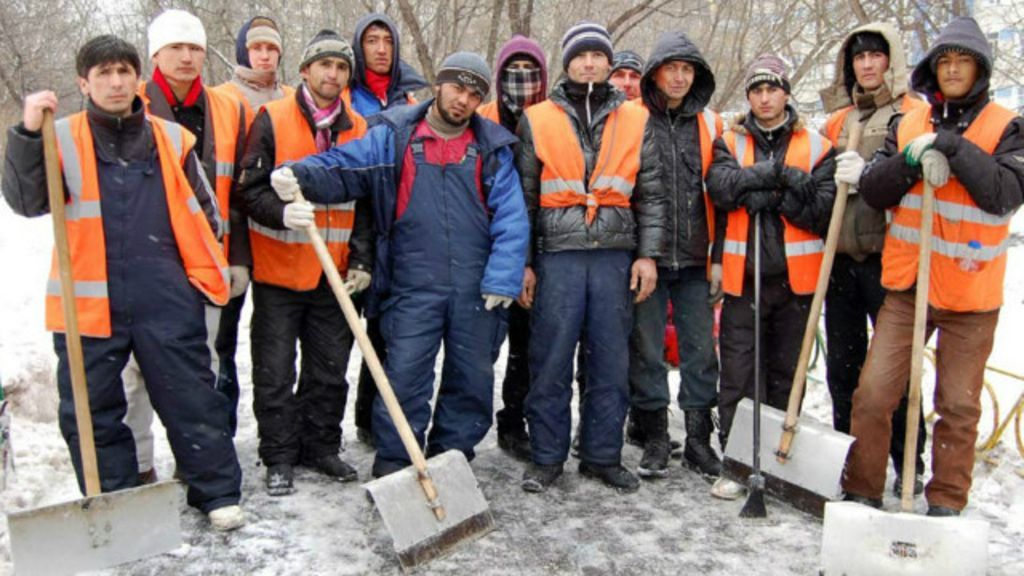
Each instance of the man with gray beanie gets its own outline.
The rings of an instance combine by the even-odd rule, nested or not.
[[[707,190],[717,208],[728,212],[725,223],[722,262],[722,288],[724,295],[719,342],[721,366],[719,398],[720,441],[724,451],[737,406],[742,398],[754,397],[755,309],[761,315],[760,358],[763,392],[761,396],[771,406],[785,410],[823,254],[825,237],[835,196],[835,153],[828,139],[805,126],[789,102],[790,86],[785,63],[773,54],[762,54],[749,66],[744,83],[751,112],[736,119],[727,132],[716,140],[712,164],[707,173]],[[712,496],[733,500],[741,496],[745,487],[721,476],[712,487]],[[760,302],[753,298],[756,277],[761,281]],[[759,241],[760,257],[751,256]]]
[[[387,354],[384,367],[405,415],[428,457],[456,448],[470,458],[492,424],[494,365],[507,329],[507,308],[521,290],[530,227],[511,151],[516,139],[506,129],[474,113],[490,87],[491,70],[479,55],[461,52],[447,56],[437,74],[433,98],[423,103],[386,110],[364,138],[276,170],[271,180],[280,199],[289,203],[300,189],[310,201],[332,204],[370,197],[376,226],[376,254],[369,314],[379,313]],[[381,398],[375,399],[372,430],[377,451],[372,472],[376,478],[407,467],[410,461]],[[445,351],[440,388],[431,417],[435,358],[443,342]]]
[[[927,322],[929,331],[937,333],[935,410],[938,415],[932,438],[932,475],[925,489],[929,516],[957,516],[966,507],[971,486],[986,361],[992,350],[1003,294],[1011,218],[1024,201],[1024,122],[1019,115],[989,100],[989,83],[993,68],[992,48],[976,22],[970,18],[955,18],[942,31],[911,75],[911,89],[925,95],[930,106],[914,109],[893,122],[883,145],[857,182],[866,203],[879,210],[892,210],[882,255],[882,284],[887,290],[853,401],[851,433],[856,439],[848,458],[844,487],[850,499],[880,508],[885,484],[893,412],[905,390],[910,371],[920,233],[919,228],[925,182],[934,189],[935,211],[929,276]]]
[[[337,203],[283,203],[273,191],[272,169],[365,135],[366,121],[347,107],[341,96],[354,64],[351,46],[335,32],[323,29],[305,47],[299,69],[303,82],[294,95],[265,104],[253,124],[243,161],[239,189],[249,213],[253,259],[252,372],[255,414],[259,432],[259,457],[267,467],[266,488],[271,496],[293,493],[293,466],[303,464],[341,481],[355,480],[356,470],[340,459],[341,423],[347,399],[346,369],[353,338],[304,229],[315,223],[350,291],[365,289],[372,269],[372,218],[369,204]],[[302,348],[301,368],[295,393],[296,341]]]
[[[639,480],[621,465],[623,426],[629,401],[628,378],[629,340],[634,302],[643,302],[654,289],[658,275],[654,259],[661,256],[666,239],[666,204],[654,140],[647,131],[647,110],[625,102],[625,96],[607,82],[612,58],[611,40],[604,26],[583,20],[570,28],[562,38],[564,78],[554,88],[549,99],[527,109],[519,125],[520,143],[517,162],[531,216],[533,239],[520,304],[532,309],[530,351],[531,388],[526,401],[532,459],[520,485],[527,492],[544,492],[559,478],[570,451],[572,365],[577,342],[583,338],[588,372],[580,432],[580,474],[592,477],[621,492],[636,492]]]

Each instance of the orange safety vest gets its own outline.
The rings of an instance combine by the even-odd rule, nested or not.
[[[497,98],[478,107],[476,113],[482,117],[490,120],[500,125],[500,117]]]
[[[789,279],[792,291],[796,294],[810,294],[814,292],[824,251],[824,242],[820,236],[793,225],[783,215],[784,231],[784,246]],[[741,207],[729,212],[728,216],[723,256],[723,288],[726,293],[737,297],[742,295],[750,218],[745,209]],[[804,129],[793,133],[784,160],[786,165],[810,173],[816,165],[833,147],[825,137],[809,129]],[[752,166],[755,162],[755,143],[752,135],[748,134],[739,139],[736,132],[730,131],[723,136],[724,141],[742,168]]]
[[[244,135],[245,127],[240,123],[245,113],[245,107],[239,100],[220,91],[204,87],[208,114],[213,128],[214,156],[214,170],[215,180],[213,184],[224,232],[221,242],[226,257],[230,244],[230,194],[234,178],[238,139],[240,130]],[[146,90],[146,82],[140,82],[138,93],[145,105],[148,115],[150,103]]]
[[[308,291],[317,287],[321,274],[321,268],[315,252],[305,231],[273,229],[262,225],[250,218],[249,224],[253,261],[253,281],[300,291]],[[275,167],[317,153],[314,136],[296,98],[285,98],[268,103],[263,107],[272,122],[275,146]],[[338,270],[343,273],[347,270],[350,238],[355,218],[355,201],[338,204],[314,204],[316,224]],[[337,134],[336,146],[361,137],[366,133],[366,121],[351,108],[345,108],[354,125],[351,129]]]
[[[588,225],[595,220],[599,206],[629,208],[633,189],[639,169],[643,135],[649,113],[644,107],[626,102],[609,113],[605,121],[599,154],[590,181],[584,184],[585,170],[584,156],[576,133],[566,112],[552,101],[547,100],[527,108],[525,113],[530,122],[536,155],[542,163],[540,208],[565,208],[575,206],[586,206],[586,221]],[[574,151],[571,143],[577,143]]]
[[[963,184],[952,173],[947,184],[935,190],[935,206],[929,279],[929,303],[936,308],[960,312],[996,310],[1002,305],[1009,230],[1012,215],[998,216],[984,211],[978,207]],[[889,290],[906,290],[915,284],[918,267],[923,181],[918,181],[904,196],[893,212],[882,255],[882,285]],[[1018,115],[990,101],[964,133],[963,137],[991,155],[1007,127]],[[897,133],[898,149],[902,149],[916,137],[932,131],[930,106],[905,114],[899,125]],[[961,259],[970,256],[982,267],[976,271],[964,271],[960,266]],[[971,249],[968,244],[973,241],[980,243],[980,249]]]
[[[246,130],[248,132],[255,118],[255,114],[259,110],[254,110],[251,104],[243,92],[235,82],[229,80],[213,88],[213,90],[221,91],[234,98],[242,104],[245,112]],[[281,87],[284,94],[282,98],[293,98],[297,89],[287,85],[281,84]]]
[[[106,339],[112,334],[108,294],[105,244],[94,142],[85,111],[56,121],[55,127],[68,198],[65,209],[65,215],[75,292],[75,302],[81,335]],[[216,305],[225,305],[230,297],[227,262],[182,168],[195,142],[194,137],[179,125],[153,117],[147,117],[153,127],[171,224],[186,274],[191,284]],[[57,255],[54,251],[46,297],[46,328],[51,331],[64,332],[65,328]]]
[[[850,113],[856,107],[853,105],[849,105],[835,112],[828,118],[824,127],[825,134],[834,146],[837,145],[847,118]],[[900,112],[905,114],[917,108],[928,108],[928,105],[920,99],[914,98],[909,95],[903,95]]]

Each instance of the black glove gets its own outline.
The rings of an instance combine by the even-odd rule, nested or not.
[[[746,193],[741,199],[740,202],[746,209],[748,213],[752,215],[764,211],[771,211],[777,209],[782,199],[781,195],[778,192],[769,190],[759,190]]]
[[[751,166],[744,168],[741,186],[746,190],[767,190],[775,187],[777,179],[777,168],[774,162],[770,161],[760,161]]]
[[[806,172],[790,166],[782,166],[780,172],[779,187],[788,194],[796,192],[798,199],[805,199],[806,193],[809,185],[813,187],[812,176]]]

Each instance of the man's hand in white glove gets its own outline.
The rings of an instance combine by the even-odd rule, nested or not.
[[[304,230],[313,225],[315,221],[313,205],[307,202],[292,202],[285,206],[283,214],[283,222],[286,227],[293,230]]]
[[[926,151],[931,149],[936,138],[937,134],[933,132],[927,133],[917,137],[905,146],[902,152],[906,163],[913,168],[920,164],[923,156]]]
[[[364,291],[370,286],[372,278],[371,274],[362,270],[354,269],[350,269],[347,273],[344,286],[349,295]]]
[[[509,308],[514,299],[510,297],[490,294],[483,294],[482,296],[485,301],[485,309],[488,311],[492,310],[500,305],[504,308]]]
[[[250,281],[250,275],[248,267],[244,266],[229,266],[230,290],[230,298],[235,298],[245,293]]]
[[[950,169],[947,158],[940,152],[934,149],[929,149],[922,154],[921,161],[922,171],[924,179],[934,188],[939,188],[945,185],[948,181],[950,174]]]
[[[270,178],[272,186],[280,199],[285,202],[292,202],[300,191],[300,187],[298,181],[290,167],[282,167],[273,171]]]
[[[853,187],[857,186],[865,166],[865,161],[856,150],[849,150],[836,156],[836,161],[835,182],[838,184],[845,183]]]

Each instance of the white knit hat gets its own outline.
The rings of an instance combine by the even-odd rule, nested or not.
[[[153,57],[160,49],[168,45],[181,43],[199,46],[206,50],[206,34],[202,23],[196,16],[181,10],[171,9],[163,12],[152,21],[148,28],[149,58]]]

